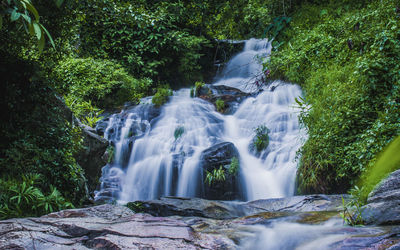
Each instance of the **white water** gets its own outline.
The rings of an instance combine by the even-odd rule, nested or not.
[[[248,98],[240,104],[236,112],[232,115],[224,116],[216,112],[213,105],[198,98],[190,98],[189,89],[176,91],[170,101],[162,107],[160,116],[149,123],[145,114],[150,104],[143,104],[131,110],[112,117],[105,134],[107,139],[115,142],[115,162],[103,169],[102,188],[112,185],[118,194],[116,198],[122,201],[147,200],[169,195],[188,197],[195,197],[200,195],[204,183],[201,179],[199,160],[202,151],[217,143],[227,141],[232,142],[238,149],[240,156],[240,174],[242,186],[247,200],[282,197],[293,195],[296,169],[295,155],[301,144],[301,134],[294,99],[302,94],[299,86],[276,81],[270,85],[278,87],[270,92],[269,87],[259,94]],[[257,57],[267,57],[270,52],[270,45],[264,40],[252,39],[246,42],[244,50],[233,58],[216,81],[215,85],[225,85],[238,88],[244,91],[253,92],[259,89],[253,83],[262,79],[262,68]],[[270,141],[268,148],[257,157],[250,153],[249,146],[254,136],[254,128],[260,125],[266,125],[270,131],[269,135]],[[181,137],[175,138],[175,130],[181,127],[185,129]],[[131,132],[138,136],[134,142],[128,137]],[[116,184],[107,184],[112,180]]]
[[[348,234],[343,232],[343,222],[339,219],[333,219],[319,225],[311,225],[280,221],[274,222],[269,227],[261,226],[255,226],[260,230],[251,238],[242,243],[241,249],[252,250],[252,249],[269,250],[277,250],[296,249],[300,250],[317,249],[332,249],[332,245],[348,237]]]

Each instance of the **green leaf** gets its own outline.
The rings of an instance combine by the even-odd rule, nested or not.
[[[3,21],[2,18],[1,14],[0,16],[0,29],[1,31]]]
[[[37,22],[33,22],[33,27],[36,35],[39,41],[40,39],[41,41],[42,35],[42,31],[38,23]]]
[[[29,34],[33,36],[34,34],[35,36],[35,32],[34,27],[32,23],[28,23]]]
[[[32,21],[30,17],[28,15],[24,14],[21,13],[21,15],[25,20],[29,25]]]
[[[26,9],[28,9],[34,16],[37,22],[39,21],[39,16],[38,12],[34,6],[29,2],[31,1],[25,0],[21,0],[22,3],[23,1],[26,5]]]
[[[41,37],[38,44],[39,52],[41,53],[43,50],[45,43],[45,41],[44,36],[41,36]]]
[[[53,40],[50,34],[45,27],[41,24],[40,25],[42,29],[42,31],[43,29],[49,39],[50,42],[54,49],[55,47],[55,45]]]
[[[64,1],[65,0],[55,0],[56,6],[60,8]]]
[[[11,14],[11,21],[15,21],[18,20],[21,15],[16,9],[14,9]]]

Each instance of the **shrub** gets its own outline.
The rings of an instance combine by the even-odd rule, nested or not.
[[[255,134],[256,133],[255,137],[253,141],[254,146],[258,153],[259,153],[267,148],[269,144],[269,135],[268,137],[269,130],[265,125],[261,125],[254,129]]]
[[[239,161],[237,157],[233,157],[231,160],[231,161],[228,172],[232,175],[237,175],[239,171],[240,166]]]
[[[194,92],[196,97],[199,97],[200,95],[201,88],[204,87],[205,83],[204,85],[204,82],[195,82],[195,88]]]
[[[221,113],[223,113],[225,110],[225,102],[221,99],[217,99],[215,103],[216,105],[217,111]]]
[[[60,61],[54,72],[54,76],[55,80],[63,82],[63,85],[59,91],[67,95],[66,99],[70,99],[69,105],[73,111],[80,112],[82,103],[89,103],[88,106],[93,106],[102,108],[118,106],[128,101],[138,102],[141,97],[147,93],[152,82],[148,79],[136,79],[129,75],[121,65],[108,60],[101,60],[90,58],[74,58],[68,57]]]
[[[368,1],[332,1],[301,5],[293,17],[289,27],[284,30],[276,40],[282,43],[278,51],[273,52],[269,61],[264,65],[271,70],[272,78],[281,78],[301,84],[305,95],[303,109],[300,115],[300,121],[308,133],[308,139],[299,152],[300,164],[298,172],[299,193],[332,193],[345,192],[354,185],[360,174],[372,166],[377,154],[396,136],[400,133],[400,124],[398,117],[400,110],[400,84],[399,66],[400,54],[398,17],[395,12],[397,1],[389,0],[384,2]]]
[[[174,134],[175,140],[179,139],[183,134],[185,131],[184,127],[183,126],[179,126],[175,129]]]
[[[166,103],[169,99],[170,95],[171,97],[173,93],[171,89],[170,90],[168,86],[163,86],[158,88],[156,93],[155,94],[152,99],[152,103],[157,107],[159,107]]]
[[[210,186],[214,184],[216,182],[220,182],[225,181],[225,171],[221,165],[219,169],[214,169],[212,172],[206,171],[207,175],[206,176],[205,182]]]

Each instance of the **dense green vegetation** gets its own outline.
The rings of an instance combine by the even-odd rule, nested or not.
[[[75,125],[72,114],[88,125],[93,127],[104,109],[120,106],[126,102],[137,103],[141,97],[154,94],[153,103],[159,107],[168,100],[172,90],[182,86],[195,86],[192,91],[193,96],[199,96],[200,89],[213,73],[213,62],[218,44],[215,39],[245,39],[251,37],[275,37],[274,44],[275,50],[265,66],[270,70],[269,78],[280,78],[300,84],[304,89],[305,99],[297,101],[302,109],[301,121],[310,136],[300,152],[299,192],[344,192],[354,185],[360,174],[374,164],[376,155],[400,132],[400,24],[400,11],[394,0],[379,1],[253,0],[196,1],[188,0],[156,1],[92,0],[34,0],[7,0],[0,3],[0,44],[1,106],[0,137],[0,217],[35,216],[63,208],[82,205],[89,200],[84,169],[78,165],[74,157],[82,148],[82,135],[79,127]],[[223,168],[207,174],[209,185],[226,177]],[[268,146],[268,131],[264,129],[256,148],[261,150]],[[177,127],[175,138],[179,138],[185,131]],[[222,112],[226,105],[220,101],[216,107]],[[238,160],[231,169],[237,173]]]
[[[399,11],[396,1],[334,1],[316,4],[304,3],[294,12],[290,27],[278,36],[280,48],[272,54],[271,61],[266,63],[273,78],[283,78],[302,85],[306,99],[298,101],[302,109],[301,121],[310,136],[300,152],[300,166],[298,178],[300,192],[341,193],[354,185],[359,175],[372,165],[376,156],[396,135],[400,134],[400,52],[400,38]]]

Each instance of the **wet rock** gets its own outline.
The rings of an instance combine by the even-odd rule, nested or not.
[[[85,170],[85,175],[88,181],[89,192],[93,192],[98,184],[98,181],[101,175],[101,170],[103,166],[107,163],[103,157],[109,144],[107,140],[100,136],[96,134],[93,129],[83,124],[78,121],[80,126],[82,130],[82,134],[84,139],[83,143],[84,149],[79,152],[74,156],[80,166]]]
[[[217,219],[228,219],[235,218],[246,215],[246,213],[243,208],[243,207],[247,206],[242,203],[238,203],[241,205],[220,201],[213,201],[197,198],[190,198],[168,197],[163,197],[158,200],[146,201],[141,202],[143,207],[142,211],[150,214],[156,216],[193,216]],[[246,211],[259,212],[263,211],[260,209],[252,210],[249,207]]]
[[[234,249],[235,245],[231,240],[222,235],[206,234],[194,231],[188,224],[179,219],[156,217],[145,214],[135,214],[126,207],[106,205],[89,208],[68,210],[55,213],[39,218],[13,219],[0,222],[0,249],[92,249],[142,249],[146,248],[155,249]]]
[[[280,217],[279,213],[308,212],[338,212],[342,210],[342,204],[341,195],[311,195],[307,196],[297,196],[285,198],[267,199],[248,202],[214,201],[196,198],[163,197],[157,200],[147,201],[140,201],[144,208],[140,211],[157,216],[194,216],[217,219],[230,219],[264,213],[261,217],[265,217],[265,213],[269,213],[272,217]],[[296,220],[307,220],[312,221],[312,213],[306,217],[296,218]],[[327,217],[334,214],[327,214],[322,217]]]
[[[363,207],[362,217],[366,222],[368,224],[389,225],[400,224],[400,169],[391,174],[379,184],[377,186],[373,192],[369,196],[367,201],[367,205]]]
[[[212,103],[215,105],[216,101],[220,100],[224,101],[225,105],[224,114],[231,114],[235,112],[239,106],[240,103],[247,98],[250,94],[241,91],[235,88],[222,85],[211,85],[207,84],[200,88],[199,93],[199,97]]]
[[[202,175],[203,191],[202,198],[214,200],[237,200],[243,198],[239,188],[239,180],[238,175],[239,169],[234,173],[229,172],[233,158],[239,159],[239,154],[236,148],[232,143],[228,142],[224,142],[215,145],[203,151],[200,157],[200,164],[202,171]],[[214,181],[210,184],[206,179],[208,173],[212,173],[220,169],[224,170],[225,180],[219,180]]]

